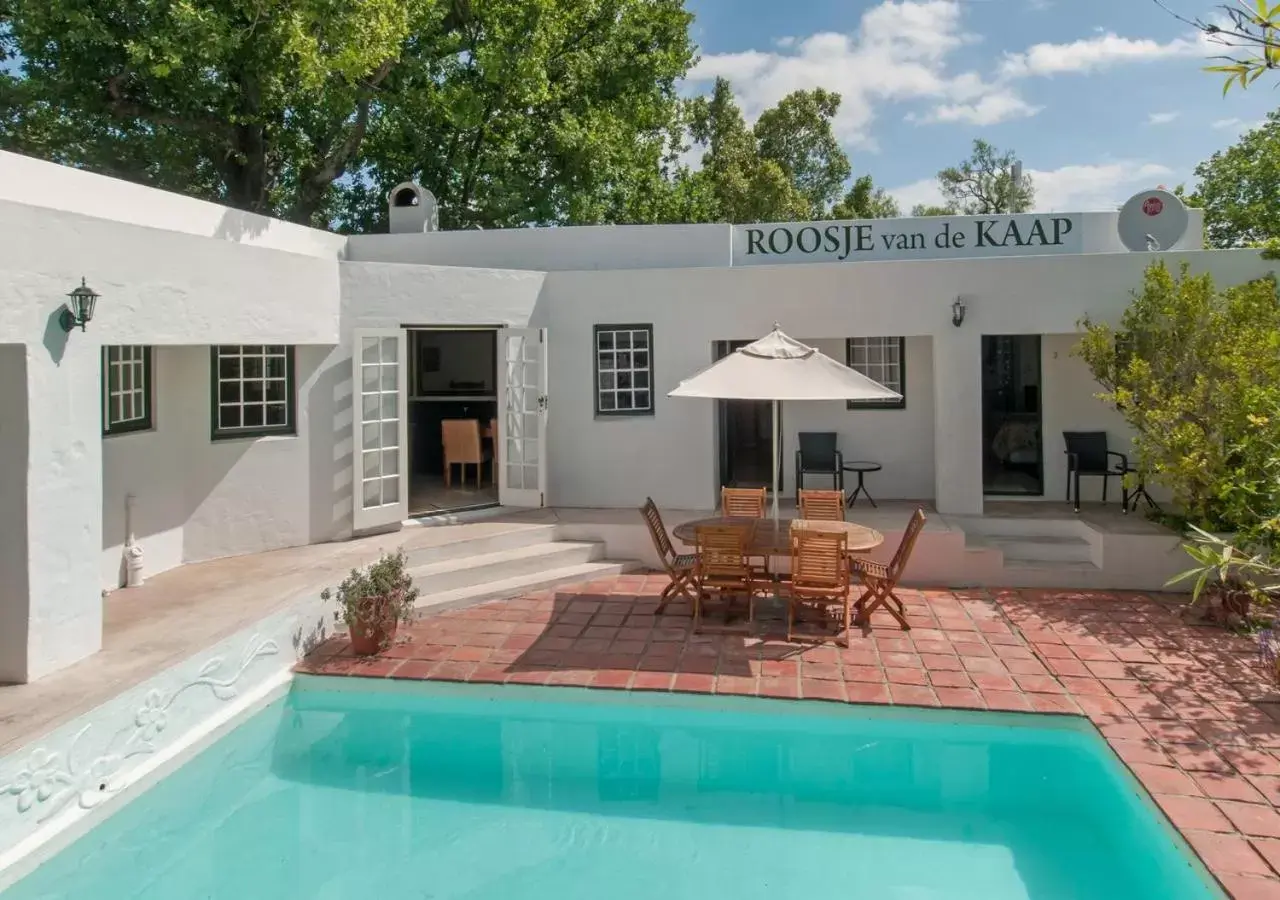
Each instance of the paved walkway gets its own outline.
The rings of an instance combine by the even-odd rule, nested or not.
[[[769,620],[750,632],[692,635],[687,609],[672,605],[660,617],[654,614],[666,576],[632,575],[433,616],[413,624],[394,647],[376,659],[354,659],[344,640],[329,641],[298,668],[318,674],[752,695],[847,702],[1045,712],[1088,716],[1234,899],[1280,899],[1280,695],[1262,678],[1252,640],[1181,622],[1173,597],[1053,591],[898,591],[909,606],[910,633],[881,622],[846,648],[830,643],[786,643]]]

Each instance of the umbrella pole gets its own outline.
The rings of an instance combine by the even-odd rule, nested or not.
[[[775,399],[771,402],[773,407],[772,450],[772,482],[773,486],[772,515],[775,524],[779,518],[779,492],[780,488],[779,481],[780,430],[779,413],[779,401]]]

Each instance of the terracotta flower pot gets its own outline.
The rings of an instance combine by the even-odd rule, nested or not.
[[[388,608],[391,599],[387,597],[369,598],[355,619],[349,623],[351,645],[354,654],[364,656],[375,655],[391,644],[396,636],[399,622],[397,618],[389,613]]]

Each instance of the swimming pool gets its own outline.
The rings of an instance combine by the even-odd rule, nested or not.
[[[634,694],[576,689],[416,684],[301,678],[288,696],[267,707],[1,894],[3,900],[46,898],[202,900],[405,898],[504,900],[863,897],[875,900],[1061,898],[1207,898],[1223,896],[1086,722],[1060,717],[891,709],[753,699]]]

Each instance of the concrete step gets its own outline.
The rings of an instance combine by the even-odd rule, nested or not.
[[[1092,565],[1091,545],[1081,538],[1046,535],[1025,535],[1013,537],[973,534],[966,533],[966,550],[993,549],[1000,551],[1006,567],[1021,564],[1049,567],[1071,563],[1085,563]]]
[[[405,548],[408,567],[414,567],[453,560],[466,556],[493,553],[555,542],[557,528],[555,524],[534,524],[477,522],[466,524],[431,527],[416,531]]]
[[[1070,508],[1064,504],[1063,516],[1059,518],[977,516],[948,516],[948,522],[961,528],[966,534],[988,537],[1021,537],[1030,535],[1044,537],[1081,537],[1085,532],[1081,521],[1071,516]]]
[[[1091,562],[1091,548],[1088,542],[1080,538],[1036,535],[1025,535],[1018,537],[989,537],[988,541],[994,546],[1001,550],[1007,563],[1011,561],[1029,561],[1050,563],[1069,562]]]
[[[561,569],[596,561],[604,557],[604,544],[594,542],[552,541],[487,552],[473,552],[473,547],[468,544],[466,555],[409,567],[408,571],[423,594],[446,592],[478,584],[505,580],[536,573]]]
[[[591,581],[642,570],[643,566],[635,562],[595,561],[482,582],[447,591],[421,594],[416,609],[438,612],[491,600],[508,598],[561,585]]]

